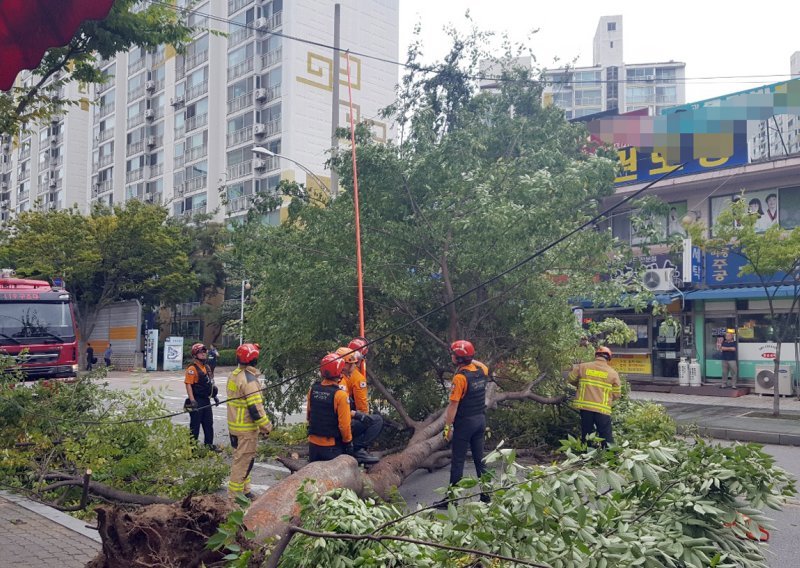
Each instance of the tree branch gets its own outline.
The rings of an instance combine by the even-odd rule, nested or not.
[[[382,382],[367,368],[367,375],[370,381],[382,395],[397,412],[403,422],[406,426],[415,430],[420,427],[420,423],[411,418],[404,407],[401,402],[396,399]]]

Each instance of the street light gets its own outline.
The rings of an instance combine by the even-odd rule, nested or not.
[[[304,165],[297,161],[284,155],[272,151],[266,148],[259,146],[257,146],[251,149],[254,154],[264,155],[271,157],[283,158],[295,164],[316,180],[325,191],[330,198],[331,192],[327,185],[315,174],[308,168]]]
[[[241,283],[241,289],[240,312],[240,340],[239,345],[242,345],[243,341],[244,310],[245,294],[245,290],[250,290],[251,286],[250,281],[243,279]]]

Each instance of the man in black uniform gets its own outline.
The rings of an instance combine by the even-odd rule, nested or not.
[[[457,367],[452,383],[449,405],[446,410],[443,436],[448,441],[452,441],[452,456],[450,478],[450,486],[457,484],[462,479],[467,450],[471,450],[478,479],[487,471],[483,462],[483,454],[485,427],[485,399],[489,373],[488,367],[482,363],[473,359],[475,352],[474,347],[469,341],[459,340],[450,345],[451,360]],[[490,496],[481,494],[481,501],[488,502]],[[436,505],[445,508],[447,504],[441,502]]]
[[[352,455],[354,451],[352,442],[351,415],[347,391],[339,385],[345,365],[343,357],[334,353],[330,353],[321,360],[320,367],[321,381],[313,384],[307,396],[307,410],[309,453],[309,462],[331,460],[344,453]]]
[[[198,440],[201,426],[204,434],[204,443],[209,449],[217,450],[213,443],[214,434],[213,427],[213,414],[210,400],[212,396],[214,386],[206,363],[207,349],[202,343],[197,343],[191,346],[191,354],[194,360],[186,369],[184,382],[188,397],[185,402],[185,407],[190,413],[190,429],[193,439]]]

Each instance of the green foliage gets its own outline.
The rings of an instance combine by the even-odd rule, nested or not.
[[[228,568],[247,568],[253,553],[252,542],[255,538],[255,533],[246,529],[243,521],[245,512],[250,504],[250,499],[240,494],[235,497],[239,508],[231,512],[226,521],[219,526],[216,534],[212,535],[206,543],[206,548],[210,550],[222,551],[226,553],[222,559]]]
[[[642,445],[658,440],[668,443],[674,440],[676,433],[676,424],[662,405],[647,401],[633,400],[626,396],[614,404],[612,417],[614,436],[620,441],[626,441],[632,445]]]
[[[518,448],[557,447],[560,440],[570,436],[578,436],[580,432],[580,421],[578,413],[568,405],[543,405],[530,401],[508,405],[487,412],[487,427],[493,442],[503,441],[508,445]]]
[[[23,127],[35,121],[45,119],[78,102],[58,95],[59,89],[73,80],[82,83],[100,83],[105,79],[95,65],[95,55],[108,59],[137,45],[150,50],[164,44],[170,44],[180,48],[191,39],[192,29],[183,22],[179,12],[167,5],[154,3],[145,3],[143,7],[138,0],[115,0],[110,12],[104,20],[84,22],[67,45],[53,48],[47,51],[39,65],[32,71],[39,78],[32,88],[17,87],[7,92],[0,93],[0,133],[14,135]],[[43,84],[57,72],[61,74],[45,89]]]
[[[44,487],[41,475],[53,471],[79,474],[91,468],[94,480],[131,493],[155,494],[178,499],[191,493],[216,492],[228,471],[227,466],[218,455],[198,447],[185,426],[166,420],[145,421],[122,424],[116,422],[128,419],[140,419],[168,414],[158,392],[150,388],[125,392],[111,389],[104,383],[100,372],[90,377],[83,377],[72,383],[55,382],[49,385],[41,382],[16,387],[16,379],[3,372],[0,397],[0,481],[7,485],[37,489]],[[85,423],[99,420],[101,425]]]
[[[622,320],[612,317],[608,317],[600,321],[592,321],[589,325],[588,330],[594,344],[599,345],[625,345],[636,340],[636,332]]]
[[[581,445],[573,439],[564,443],[565,460],[556,465],[528,468],[515,463],[513,450],[499,450],[487,458],[500,464],[496,478],[480,482],[480,490],[493,492],[491,504],[466,501],[450,507],[446,513],[428,511],[399,520],[403,512],[395,505],[362,500],[349,490],[338,489],[320,496],[311,485],[298,495],[303,529],[332,533],[369,534],[385,523],[390,523],[377,534],[401,536],[437,544],[470,548],[564,568],[576,566],[663,567],[749,566],[767,568],[763,548],[745,535],[769,524],[759,507],[779,508],[795,492],[793,479],[755,444],[720,446],[697,440],[665,444],[655,441],[638,449],[624,444],[605,451],[573,452]],[[447,551],[424,545],[394,541],[354,541],[296,535],[281,559],[281,566],[473,566],[479,559],[477,555]],[[478,491],[475,480],[467,480],[452,493],[460,497]]]

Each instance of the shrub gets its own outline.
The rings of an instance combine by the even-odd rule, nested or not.
[[[666,442],[673,440],[676,434],[676,425],[674,419],[668,415],[664,407],[659,404],[647,401],[632,400],[624,397],[615,407],[612,417],[614,432],[618,442],[627,441],[633,444],[646,444],[654,440],[660,440]]]

